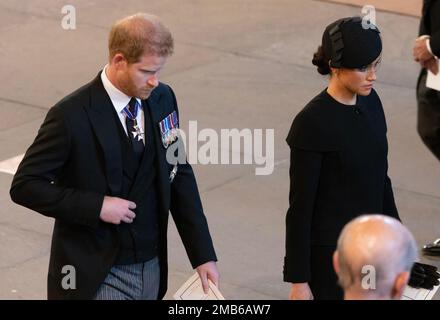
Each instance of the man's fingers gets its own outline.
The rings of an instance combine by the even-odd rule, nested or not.
[[[217,288],[218,286],[219,280],[219,276],[216,274],[210,274],[212,273],[208,274],[208,279],[210,279]]]
[[[201,273],[203,274],[199,274],[200,280],[201,278],[202,286],[203,290],[205,294],[208,294],[209,290],[209,286],[208,282],[207,275],[206,273]]]
[[[425,65],[425,67],[435,75],[437,75],[438,71],[438,61],[434,59],[430,59]]]
[[[128,208],[131,209],[136,209],[136,203],[130,201],[129,204]]]
[[[121,220],[126,223],[132,223],[134,218],[129,217],[131,216],[125,215]]]
[[[136,216],[136,215],[133,211],[129,210],[128,209],[128,214],[126,216],[131,219],[133,220]]]
[[[124,223],[130,223],[133,221],[131,219],[125,216],[121,219]]]

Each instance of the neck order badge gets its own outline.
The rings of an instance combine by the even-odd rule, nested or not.
[[[134,139],[137,139],[137,141],[141,141],[144,137],[144,132],[141,131],[141,129],[138,124],[136,119],[139,106],[136,100],[137,99],[132,98],[129,103],[129,105],[125,108],[123,110],[127,118],[128,118],[133,121],[133,129],[135,130],[130,133],[132,134]]]

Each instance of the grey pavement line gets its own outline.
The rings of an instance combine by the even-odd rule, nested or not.
[[[41,110],[48,111],[48,109],[42,106],[37,105],[24,102],[8,98],[2,97],[0,97],[0,101],[11,103],[19,105],[36,109]]]
[[[207,49],[231,55],[242,58],[247,58],[253,60],[262,61],[279,64],[279,65],[286,66],[296,67],[300,69],[307,70],[314,70],[316,67],[312,65],[306,65],[295,63],[287,62],[280,60],[249,53],[245,53],[237,51],[231,51],[213,46],[207,45],[188,42],[177,42],[185,45]],[[177,71],[178,72],[168,74],[167,76],[173,76],[178,75],[185,72],[194,70],[194,69],[215,63],[222,59],[222,57],[220,57],[214,61],[211,61],[205,64],[199,65],[185,69]],[[377,83],[400,89],[415,89],[415,83],[413,87],[412,87],[391,83],[379,80],[375,81]]]
[[[309,69],[314,68],[307,65],[300,64],[287,62],[275,59],[273,59],[259,55],[237,51],[229,50],[210,45],[194,43],[190,42],[185,42],[177,42],[179,43],[190,46],[208,49],[219,52],[228,54],[234,56],[256,60],[271,62],[287,66],[293,66],[308,70]]]
[[[440,201],[440,196],[438,196],[430,194],[420,192],[403,188],[399,187],[393,186],[393,189],[396,190],[405,192],[419,196],[425,197]]]
[[[0,5],[0,7],[2,10],[2,12],[7,11],[21,15],[29,16],[33,16],[50,20],[55,20],[55,19],[49,16],[47,16],[39,14],[23,11],[15,9],[2,5]]]
[[[239,176],[234,177],[223,182],[217,185],[215,185],[206,189],[201,189],[201,193],[206,193],[215,190],[224,186],[228,184],[253,175],[255,174],[253,170],[251,173],[247,174],[243,174]],[[285,158],[274,163],[274,171],[276,167],[282,164],[283,164],[289,160],[289,158]],[[253,168],[255,167],[254,165]]]
[[[38,119],[43,118],[43,120],[45,116],[44,114],[42,115],[29,120],[16,125],[17,126],[7,127],[9,128],[0,129],[0,134],[1,134],[10,130],[13,130],[23,126],[25,126],[37,120]],[[41,126],[41,122],[42,122],[41,120],[39,126]],[[2,161],[4,160],[0,160],[0,162]],[[0,140],[2,140],[1,137]]]
[[[4,271],[18,267],[24,264],[41,258],[48,255],[50,252],[50,248],[47,248],[43,251],[42,251],[35,255],[23,260],[13,263],[13,264],[0,267],[0,270]]]
[[[11,265],[8,265],[0,267],[0,270],[6,270],[14,268],[30,261],[38,259],[43,257],[47,255],[50,251],[50,246],[39,252],[39,253],[24,260],[18,261]],[[5,226],[11,229],[13,229],[36,235],[45,238],[50,238],[50,235],[35,230],[18,227],[8,222],[0,222],[0,226]]]
[[[29,229],[21,227],[19,227],[8,222],[2,221],[0,221],[0,226],[6,227],[9,229],[13,229],[24,232],[36,235],[43,238],[51,238],[51,235],[37,230]]]
[[[23,15],[27,17],[30,17],[28,16],[39,18],[43,20],[53,21],[57,21],[61,22],[63,16],[61,12],[61,10],[62,6],[60,4],[59,16],[55,16],[45,15],[38,13],[28,11],[24,11],[10,8],[10,7],[0,5],[0,9],[21,15]],[[81,25],[89,26],[101,29],[107,29],[107,27],[105,27],[95,24],[87,22],[81,22]]]
[[[11,176],[11,174],[6,172],[0,171],[0,175],[4,174],[5,175]]]
[[[221,183],[218,184],[207,188],[202,190],[201,191],[202,195],[204,193],[207,193],[220,188],[228,184],[239,180],[248,176],[249,176],[248,174],[244,174],[244,175],[237,176],[226,180]]]
[[[410,18],[415,18],[419,20],[420,18],[419,16],[415,16],[415,15],[397,12],[385,9],[375,9],[378,11],[396,15]],[[313,1],[319,2],[342,6],[353,7],[359,8],[361,6],[357,4],[342,3],[338,3],[327,0],[315,0]]]
[[[276,168],[276,167],[289,161],[290,159],[291,158],[286,158],[281,160],[280,160],[274,163],[274,168]]]
[[[392,118],[404,117],[414,115],[414,120],[415,118],[416,108],[416,104],[413,106],[407,107],[403,109],[401,110],[403,111],[397,110],[389,109],[391,105],[390,103],[386,104],[385,104],[383,110],[384,108],[385,112],[387,124],[389,127],[389,122],[388,120]],[[388,128],[388,132],[390,132],[390,128]]]
[[[171,77],[182,74],[189,71],[193,71],[196,69],[211,65],[212,64],[219,62],[223,57],[222,58],[221,56],[216,58],[211,61],[207,61],[207,62],[195,65],[185,68],[183,68],[175,72],[170,72],[170,73],[163,76],[163,78]],[[187,45],[189,44],[184,44]]]
[[[390,87],[396,88],[399,89],[409,89],[414,90],[414,95],[415,93],[416,88],[416,84],[415,82],[413,87],[412,85],[411,87],[403,85],[386,82],[387,81],[376,80],[375,83],[386,85]],[[416,80],[417,80],[417,77],[413,78]],[[417,75],[418,77],[418,74]]]

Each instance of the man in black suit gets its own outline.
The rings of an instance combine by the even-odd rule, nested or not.
[[[422,17],[420,25],[419,38],[417,38],[413,48],[413,54],[415,62],[419,62],[422,67],[417,86],[418,118],[417,128],[420,136],[425,144],[434,155],[440,160],[440,91],[426,87],[427,73],[429,69],[433,74],[438,74],[439,70],[438,58],[440,57],[440,0],[425,0],[423,6]],[[431,245],[438,248],[436,244]]]
[[[419,78],[417,88],[418,112],[418,132],[426,146],[430,149],[433,154],[440,160],[440,92],[426,87],[427,69],[436,74],[438,73],[438,59],[440,56],[440,0],[425,0],[423,7],[422,17],[420,25],[419,38],[417,38],[413,48],[413,55],[415,60],[421,64],[422,68]]]
[[[218,281],[216,257],[192,168],[188,163],[168,164],[166,154],[169,146],[177,142],[178,112],[175,95],[169,86],[158,81],[158,75],[173,50],[173,40],[170,32],[157,17],[147,14],[137,14],[118,21],[112,28],[109,39],[109,62],[94,80],[67,96],[50,109],[33,143],[28,150],[14,177],[10,193],[13,201],[47,216],[55,218],[48,276],[48,299],[162,299],[167,289],[167,227],[169,210],[172,215],[192,265],[197,270],[206,291],[209,279],[217,285]]]

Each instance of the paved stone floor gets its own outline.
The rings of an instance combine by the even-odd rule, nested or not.
[[[275,129],[274,173],[266,176],[255,176],[256,165],[194,165],[204,206],[218,254],[222,293],[229,299],[286,299],[289,286],[281,281],[284,250],[284,222],[288,201],[288,184],[289,150],[284,141],[292,119],[302,107],[326,85],[326,79],[319,76],[310,62],[325,26],[340,17],[360,14],[360,7],[310,0],[144,0],[70,1],[76,7],[77,29],[65,31],[61,26],[61,8],[67,3],[58,0],[24,1],[2,0],[0,4],[0,68],[1,72],[0,107],[0,299],[44,299],[52,227],[53,221],[10,202],[9,191],[14,165],[32,141],[48,109],[62,97],[94,77],[106,62],[106,44],[109,28],[116,19],[140,11],[147,11],[161,16],[175,35],[176,51],[162,75],[162,80],[174,87],[180,106],[182,127],[186,131],[190,120],[198,120],[198,129],[245,128]],[[415,85],[419,69],[411,58],[411,48],[418,29],[418,17],[378,11],[377,17],[384,41],[383,61],[376,89],[382,98],[389,128],[389,170],[402,219],[415,235],[419,246],[440,236],[440,164],[424,147],[416,132],[416,112]],[[169,227],[170,281],[168,297],[193,273],[174,225]],[[423,259],[439,266],[439,259]]]

